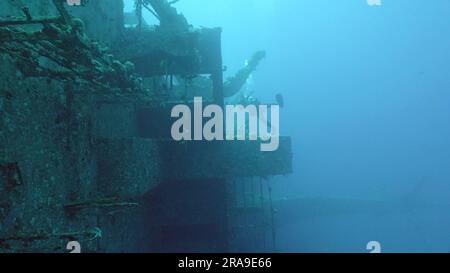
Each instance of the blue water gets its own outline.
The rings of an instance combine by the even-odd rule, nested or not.
[[[292,136],[294,148],[294,175],[272,179],[276,199],[317,198],[333,204],[345,199],[350,205],[345,212],[320,210],[316,213],[305,211],[310,207],[282,208],[276,216],[278,245],[277,252],[366,252],[366,243],[373,240],[381,241],[383,252],[450,252],[450,0],[383,0],[381,6],[370,6],[363,0],[184,0],[175,5],[196,26],[223,26],[224,63],[228,68],[227,76],[235,72],[254,51],[261,49],[267,50],[267,57],[253,76],[254,95],[264,102],[274,102],[276,93],[283,93],[286,106],[281,112],[282,134]],[[359,203],[351,200],[379,201],[384,204],[381,210],[374,205],[360,211]]]

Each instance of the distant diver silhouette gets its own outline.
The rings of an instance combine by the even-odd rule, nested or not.
[[[282,94],[280,93],[278,93],[275,98],[276,98],[277,103],[280,107],[281,108],[285,107],[284,106],[284,98]]]

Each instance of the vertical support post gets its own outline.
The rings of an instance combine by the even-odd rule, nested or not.
[[[214,43],[211,47],[215,49],[214,56],[214,66],[212,74],[213,88],[213,95],[215,103],[223,107],[224,103],[223,82],[223,72],[222,49],[221,39],[222,29],[218,28],[214,30],[214,34],[216,37],[211,41]]]
[[[140,33],[142,29],[143,13],[143,4],[142,0],[137,0],[136,7],[136,11],[138,19],[138,29]]]
[[[275,221],[274,217],[275,213],[275,211],[273,207],[272,194],[272,189],[270,185],[268,187],[269,194],[269,198],[271,215],[271,222],[272,234],[273,248],[273,252],[276,252],[277,249],[276,244],[276,236]]]
[[[259,177],[260,197],[260,202],[262,213],[263,221],[262,225],[263,241],[263,252],[265,253],[267,252],[266,239],[266,228],[264,216],[265,216],[264,203],[264,197],[263,182],[263,178],[261,177]]]
[[[222,41],[221,37],[222,33],[222,28],[218,28],[214,30],[214,39],[212,39],[213,44],[212,47],[215,51],[213,51],[213,61],[212,65],[213,71],[211,77],[213,85],[213,98],[215,103],[223,108],[225,106],[224,97],[223,63],[222,56]],[[226,115],[224,115],[223,120],[223,124],[226,124]],[[225,130],[223,134],[224,140],[226,137]]]

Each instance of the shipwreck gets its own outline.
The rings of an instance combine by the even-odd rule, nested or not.
[[[249,76],[264,56],[264,52],[256,53],[247,66],[230,79],[224,80],[220,28],[194,28],[172,4],[165,0],[137,0],[135,14],[124,14],[123,0],[97,0],[81,1],[81,6],[72,6],[61,0],[35,1],[8,0],[0,2],[0,252],[67,252],[66,245],[72,241],[80,242],[82,252],[261,252],[274,250],[275,234],[269,177],[293,172],[290,137],[280,137],[278,150],[267,153],[260,152],[260,143],[251,141],[215,142],[177,142],[170,137],[171,118],[170,109],[178,103],[192,104],[194,96],[203,96],[205,104],[226,105],[226,98],[237,94]],[[150,11],[160,22],[154,26],[146,23],[142,14],[144,10]]]

